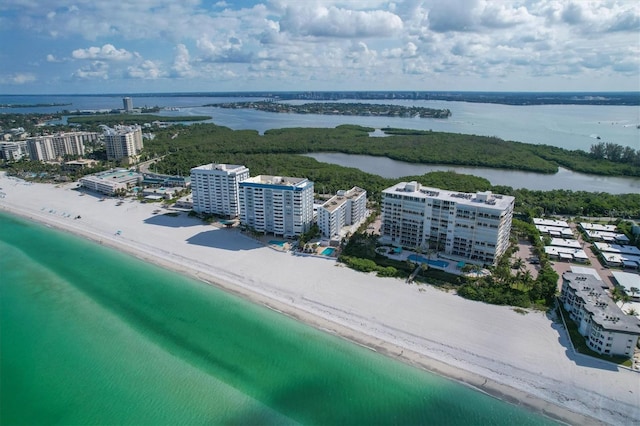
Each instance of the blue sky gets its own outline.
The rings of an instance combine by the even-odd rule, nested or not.
[[[640,2],[633,0],[400,0],[223,0],[2,0],[0,10],[0,94],[16,94],[174,92],[178,91],[387,90],[553,91],[640,91]]]

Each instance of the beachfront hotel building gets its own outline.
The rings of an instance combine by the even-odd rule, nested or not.
[[[260,175],[239,182],[240,196],[240,223],[258,232],[271,233],[278,236],[289,237],[299,236],[309,230],[313,222],[313,205],[314,183],[304,178],[273,176]]]
[[[104,131],[103,136],[108,160],[115,161],[124,159],[127,162],[135,161],[139,153],[143,147],[143,142],[142,129],[139,125],[131,126],[125,126],[119,125],[112,128],[104,126]]]
[[[26,146],[31,160],[42,161],[55,161],[66,156],[83,156],[85,152],[85,148],[84,144],[87,142],[95,142],[98,138],[98,133],[92,132],[64,132],[51,135],[47,135],[30,137],[26,139]]]
[[[332,238],[339,237],[344,227],[356,225],[360,224],[366,217],[366,209],[367,195],[364,189],[358,187],[354,187],[347,191],[343,190],[336,192],[338,193],[317,209],[317,223],[322,236],[326,238]]]
[[[16,161],[22,159],[27,153],[27,148],[26,141],[16,141],[14,142],[0,142],[0,158],[9,161]]]
[[[566,272],[562,276],[562,287],[560,299],[571,320],[577,324],[579,333],[584,336],[590,349],[604,355],[632,357],[640,334],[640,321],[637,317],[625,314],[622,310],[608,295],[605,290],[608,286],[594,275]]]
[[[211,163],[193,168],[191,170],[191,185],[193,201],[193,210],[198,213],[213,214],[230,218],[234,218],[238,216],[240,212],[239,199],[239,183],[250,177],[249,169],[242,165],[220,164]]]
[[[382,209],[381,242],[410,249],[433,250],[452,259],[478,264],[495,264],[508,247],[515,197],[495,194],[489,191],[472,194],[425,187],[415,182],[401,182],[382,191]]]
[[[131,171],[127,169],[119,168],[82,177],[79,181],[81,186],[90,190],[96,192],[111,196],[116,194],[119,190],[123,190],[127,191],[133,187],[137,186],[142,180],[142,175],[139,173]]]

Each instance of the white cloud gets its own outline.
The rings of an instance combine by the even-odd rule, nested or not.
[[[234,36],[231,36],[226,39],[215,42],[205,37],[201,37],[196,44],[202,53],[201,61],[210,62],[246,63],[251,62],[253,56],[252,52],[243,49],[243,44],[241,40]]]
[[[362,11],[339,8],[333,6],[329,7],[319,6],[312,7],[307,4],[287,7],[284,15],[280,21],[281,30],[295,35],[325,37],[347,37],[352,38],[387,37],[398,33],[402,28],[402,20],[396,15],[385,10]]]
[[[351,46],[347,56],[351,63],[359,67],[363,67],[367,68],[376,66],[376,60],[378,55],[376,51],[370,50],[368,46],[363,42],[358,42]]]
[[[311,83],[329,89],[341,83],[342,87],[370,85],[378,89],[392,83],[411,88],[419,81],[445,81],[472,90],[492,79],[509,82],[514,86],[541,75],[562,82],[568,72],[575,81],[584,81],[584,90],[594,90],[605,86],[636,89],[640,75],[638,34],[640,30],[640,3],[624,0],[247,0],[240,2],[225,0],[141,0],[114,4],[107,0],[48,0],[45,5],[37,0],[4,0],[0,5],[0,28],[25,48],[13,50],[12,61],[4,61],[6,75],[17,75],[29,71],[39,82],[68,79],[71,74],[77,79],[111,79],[115,88],[119,78],[179,79],[194,90],[216,79],[236,79],[239,84],[259,89],[268,81],[271,88],[289,89],[299,83],[302,90]],[[34,53],[55,66],[43,67],[33,61]],[[83,66],[73,65],[76,60],[87,60]],[[66,58],[59,52],[72,52]],[[440,87],[451,91],[457,87]]]
[[[72,57],[76,59],[94,59],[120,61],[129,60],[135,55],[124,49],[117,49],[111,44],[106,44],[101,47],[90,47],[86,49],[77,49],[72,52]]]
[[[75,71],[72,75],[72,77],[79,79],[87,80],[92,79],[100,79],[105,80],[109,79],[109,66],[106,62],[102,61],[94,61],[89,64]]]
[[[18,72],[20,73],[16,73],[8,75],[0,76],[0,83],[2,84],[21,85],[37,81],[37,77],[32,73],[22,72]]]
[[[189,52],[187,48],[184,44],[178,44],[175,49],[175,53],[174,62],[172,68],[172,75],[179,77],[194,77],[196,74],[192,68],[190,61],[190,56]]]
[[[131,78],[148,79],[157,79],[166,75],[161,69],[159,64],[153,61],[149,60],[144,60],[141,64],[133,66],[128,67],[126,75]]]

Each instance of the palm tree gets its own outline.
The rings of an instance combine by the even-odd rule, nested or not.
[[[625,304],[631,301],[631,297],[625,293],[624,292],[620,298],[620,299],[622,302],[621,309],[623,308]]]
[[[519,257],[513,262],[512,266],[514,269],[523,270],[525,265],[525,263],[523,259]]]

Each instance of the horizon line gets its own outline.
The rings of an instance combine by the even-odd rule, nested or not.
[[[0,96],[126,96],[155,95],[172,95],[187,94],[218,95],[241,94],[269,94],[288,93],[292,94],[315,93],[394,93],[414,93],[423,94],[427,93],[442,94],[510,94],[558,94],[562,95],[581,94],[640,94],[640,90],[600,91],[485,91],[463,90],[357,90],[239,90],[237,91],[199,91],[151,92],[122,92],[100,93],[45,93],[47,94],[25,93],[20,94],[12,93],[0,93]]]

